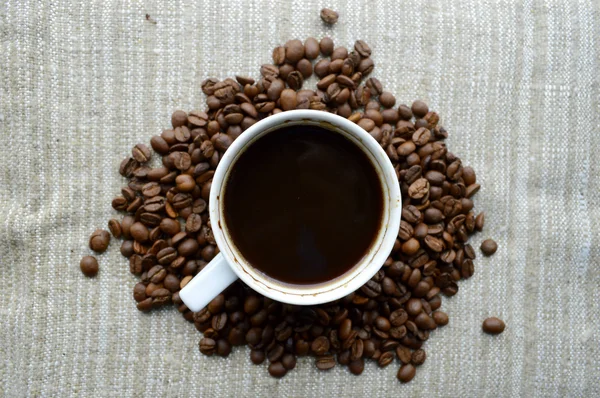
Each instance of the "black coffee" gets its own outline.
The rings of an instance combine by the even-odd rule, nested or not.
[[[257,269],[279,281],[295,284],[312,284],[327,281],[341,275],[352,267],[364,256],[374,240],[382,220],[383,198],[381,183],[374,167],[362,150],[341,135],[321,127],[311,126],[291,126],[276,130],[259,139],[240,155],[226,184],[224,199],[225,219],[234,242],[247,261]]]

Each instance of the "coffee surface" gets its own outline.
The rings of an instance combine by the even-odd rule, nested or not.
[[[256,141],[240,155],[227,181],[224,196],[224,213],[229,232],[236,246],[251,265],[273,278],[283,282],[295,284],[312,284],[327,281],[341,275],[355,265],[366,253],[376,236],[381,223],[383,207],[383,196],[381,184],[375,168],[361,149],[339,134],[318,126],[289,126],[274,131]]]

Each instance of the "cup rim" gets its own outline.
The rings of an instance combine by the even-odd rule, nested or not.
[[[310,110],[292,110],[273,115],[259,121],[242,133],[232,144],[220,160],[214,175],[209,198],[209,213],[214,237],[221,252],[229,265],[241,280],[257,292],[280,302],[299,305],[311,305],[334,301],[358,289],[376,273],[384,263],[392,249],[399,229],[402,205],[401,196],[397,175],[387,155],[376,140],[367,132],[356,124],[342,117],[322,111]],[[377,169],[384,192],[384,213],[382,217],[382,225],[377,237],[363,258],[350,270],[333,280],[313,285],[297,285],[277,282],[255,268],[245,260],[226,232],[221,199],[231,167],[247,146],[262,136],[287,124],[302,124],[303,121],[315,124],[324,124],[324,127],[349,136],[369,157]]]

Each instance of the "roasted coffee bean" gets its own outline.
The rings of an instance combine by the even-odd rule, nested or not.
[[[281,360],[282,365],[288,370],[291,370],[295,368],[297,360],[296,359],[295,355],[288,353],[284,354]]]
[[[480,212],[475,218],[475,229],[478,231],[482,231],[484,224],[485,220],[485,216],[484,212]]]
[[[492,255],[496,252],[498,247],[496,242],[492,239],[488,239],[483,241],[480,248],[483,254],[487,256],[491,256]]]
[[[410,382],[414,377],[416,373],[416,369],[413,365],[409,363],[401,366],[397,374],[397,377],[400,382],[405,383]]]
[[[500,319],[495,317],[491,317],[486,319],[485,319],[482,325],[482,328],[485,333],[494,335],[496,334],[500,334],[504,331],[505,327],[505,323]]]
[[[80,268],[83,274],[89,277],[93,277],[97,275],[99,268],[99,267],[98,263],[95,257],[91,256],[85,256],[81,259],[80,264]]]
[[[311,351],[317,355],[323,355],[327,352],[329,351],[330,343],[326,336],[320,336],[315,339],[311,345]]]
[[[250,355],[251,361],[255,364],[259,364],[263,363],[266,357],[264,351],[260,350],[252,349]]]
[[[364,360],[365,359],[361,358],[350,362],[348,366],[351,373],[357,375],[361,375],[364,370]]]
[[[385,367],[391,363],[392,363],[394,359],[394,355],[393,351],[388,351],[382,353],[378,360],[378,365],[381,367]]]
[[[90,237],[89,242],[89,247],[94,251],[100,253],[104,252],[108,247],[110,240],[110,235],[107,231],[100,229],[96,230]]]
[[[448,324],[448,315],[445,313],[441,311],[436,311],[432,313],[432,316],[435,322],[438,326],[444,326]]]
[[[287,373],[287,369],[285,368],[281,362],[274,362],[269,365],[268,370],[269,374],[273,377],[279,378],[283,377]]]
[[[316,367],[320,370],[327,370],[331,369],[336,366],[335,365],[336,361],[333,355],[323,355],[317,357],[315,363]]]

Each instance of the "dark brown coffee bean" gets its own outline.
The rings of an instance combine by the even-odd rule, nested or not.
[[[397,375],[398,380],[403,383],[407,383],[411,381],[414,377],[416,373],[416,371],[415,367],[411,364],[405,364],[400,367],[398,372]]]
[[[269,374],[273,377],[278,378],[284,377],[287,372],[287,369],[285,368],[281,362],[274,362],[269,365],[268,370]]]
[[[416,116],[414,117],[420,118],[424,117],[428,112],[429,111],[428,106],[422,101],[418,100],[413,102],[411,109],[412,113]]]
[[[364,370],[364,360],[365,359],[361,358],[357,360],[355,360],[350,362],[348,366],[351,373],[355,375],[361,375]]]
[[[352,360],[356,360],[363,357],[364,346],[364,342],[360,339],[356,339],[351,348],[351,354],[350,359]]]
[[[216,349],[216,341],[210,338],[205,337],[200,340],[199,345],[199,349],[201,353],[208,356],[212,356],[215,353]]]
[[[478,231],[482,231],[483,229],[484,224],[485,220],[485,214],[484,212],[480,212],[475,218],[475,223],[474,228]]]
[[[99,267],[98,263],[95,257],[91,256],[85,256],[81,259],[80,264],[80,268],[83,274],[89,277],[93,277],[97,275],[99,268]]]
[[[284,354],[281,360],[282,365],[288,370],[291,370],[295,368],[296,364],[296,359],[295,355],[288,353]]]
[[[482,325],[482,328],[485,333],[491,334],[496,335],[494,334],[499,334],[503,332],[505,328],[505,323],[500,319],[495,317],[492,317],[485,319]]]
[[[323,355],[327,352],[329,351],[330,345],[329,340],[324,336],[320,336],[315,339],[311,345],[311,351],[315,353],[317,355]]]
[[[140,222],[135,222],[130,228],[130,233],[133,238],[134,239],[138,242],[142,243],[146,242],[149,238],[149,233],[148,229],[145,225]]]
[[[331,369],[336,366],[335,365],[335,359],[333,355],[325,355],[321,356],[318,356],[315,361],[315,363],[316,367],[320,370],[327,370]]]
[[[275,344],[267,353],[267,357],[270,363],[271,362],[276,362],[280,360],[284,353],[284,348],[283,346],[279,344]]]
[[[140,163],[144,163],[150,160],[151,157],[151,153],[148,147],[144,144],[141,143],[132,148],[132,155],[135,160]]]
[[[435,322],[438,326],[443,326],[447,325],[449,320],[447,314],[441,311],[436,311],[432,313],[432,316]]]
[[[104,252],[108,247],[110,240],[110,234],[106,231],[101,229],[97,229],[90,237],[89,242],[89,247],[94,251],[100,253]]]
[[[468,259],[464,260],[461,266],[461,274],[463,278],[467,279],[471,277],[473,275],[474,271],[474,267],[473,263],[471,259]]]
[[[403,325],[408,319],[408,313],[403,309],[398,309],[396,310],[390,314],[390,318],[389,318],[391,325],[396,327],[399,326]]]
[[[263,363],[266,357],[264,351],[260,350],[252,349],[250,355],[251,361],[255,364],[259,364]]]
[[[492,255],[496,252],[498,247],[497,244],[494,240],[490,239],[485,239],[482,243],[480,248],[483,254],[487,256],[491,256]]]
[[[393,351],[388,351],[382,353],[378,360],[378,363],[379,367],[385,367],[392,363],[394,359],[394,355]]]
[[[171,301],[171,292],[168,290],[164,288],[160,288],[155,290],[154,290],[151,295],[152,299],[153,299],[152,304],[154,306],[159,306],[167,304]]]
[[[412,358],[412,354],[411,350],[407,347],[403,345],[400,345],[396,347],[396,354],[398,358],[402,364],[408,364],[411,362]]]
[[[120,238],[122,234],[122,230],[121,225],[119,221],[115,219],[111,219],[108,223],[108,227],[111,234],[116,238]]]

